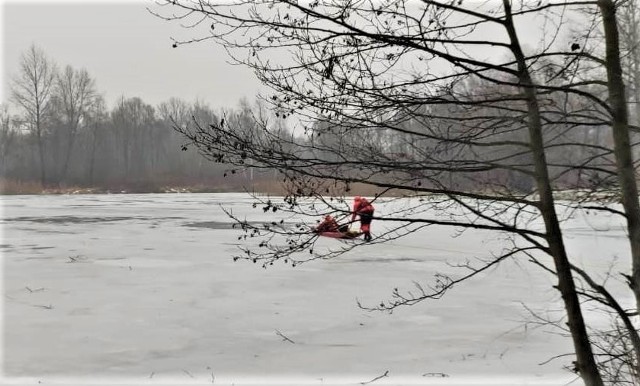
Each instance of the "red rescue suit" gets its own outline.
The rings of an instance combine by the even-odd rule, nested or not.
[[[354,198],[354,203],[351,222],[355,220],[356,216],[360,216],[361,229],[367,241],[371,239],[370,232],[370,226],[374,212],[374,208],[370,202],[364,198],[358,196]]]

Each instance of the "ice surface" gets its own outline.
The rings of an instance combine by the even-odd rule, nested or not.
[[[1,196],[2,210],[0,248],[4,262],[4,383],[135,384],[266,384],[359,384],[389,373],[371,384],[565,384],[576,377],[561,368],[572,360],[570,355],[542,364],[552,357],[573,351],[570,340],[550,327],[536,327],[526,308],[552,315],[562,315],[554,278],[524,260],[508,261],[475,280],[460,285],[439,301],[428,301],[387,314],[362,310],[356,304],[374,305],[389,297],[394,288],[411,290],[414,281],[427,285],[435,272],[464,273],[446,262],[490,256],[504,243],[487,232],[469,231],[455,237],[452,228],[431,227],[385,244],[363,245],[335,259],[314,261],[294,267],[277,264],[267,270],[245,261],[233,261],[241,231],[232,228],[220,205],[249,220],[271,219],[259,207],[254,209],[250,197],[238,194],[151,194],[145,195]],[[582,266],[605,272],[615,260],[625,270],[629,260],[624,228],[615,217],[577,212],[566,224],[565,235],[572,258]],[[331,248],[341,241],[321,239],[317,248]],[[385,225],[373,222],[374,234]],[[378,214],[385,212],[384,204],[378,204]]]

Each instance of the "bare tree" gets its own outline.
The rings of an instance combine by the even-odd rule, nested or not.
[[[47,114],[50,113],[51,102],[57,69],[55,65],[40,48],[33,45],[21,56],[20,71],[12,80],[12,100],[22,108],[31,133],[36,137],[40,167],[40,183],[46,187],[47,181],[45,162],[45,135]]]
[[[640,125],[640,8],[636,1],[625,1],[620,3],[617,11],[620,21],[619,26],[621,49],[621,53],[623,57],[623,64],[628,93],[628,97],[635,121],[635,125]]]
[[[204,122],[195,128],[176,126],[208,159],[244,167],[248,163],[279,169],[292,190],[282,204],[265,199],[265,210],[281,210],[308,215],[349,212],[343,199],[325,199],[329,194],[346,194],[355,183],[426,196],[416,207],[377,219],[397,225],[386,239],[433,224],[492,230],[513,235],[513,247],[491,260],[476,266],[460,279],[438,276],[433,286],[406,293],[394,292],[391,300],[372,308],[386,310],[439,297],[461,280],[466,280],[506,259],[524,257],[557,277],[576,354],[575,368],[587,385],[603,385],[582,312],[580,297],[595,297],[615,313],[632,344],[635,359],[640,353],[638,334],[629,319],[637,310],[624,310],[586,270],[571,263],[562,237],[562,221],[552,190],[589,184],[590,191],[604,197],[603,188],[618,187],[616,196],[623,200],[624,213],[604,203],[591,203],[596,196],[575,197],[571,207],[583,206],[619,214],[627,219],[634,267],[628,281],[637,297],[640,218],[618,42],[616,4],[610,0],[522,3],[503,0],[501,7],[453,1],[354,1],[348,2],[242,1],[220,4],[202,1],[169,1],[173,14],[155,13],[169,20],[189,20],[191,27],[203,26],[207,32],[188,41],[175,41],[175,46],[211,39],[225,46],[236,61],[250,67],[274,92],[265,98],[281,116],[296,115],[303,139],[285,141],[266,120],[259,121],[260,134],[217,122]],[[295,264],[311,259],[331,257],[313,251],[314,239],[302,224],[291,230],[277,225],[262,227],[237,219],[250,236],[265,237],[257,248],[247,248],[245,258],[268,265],[281,260]],[[535,16],[544,19],[547,26],[535,49],[525,48],[517,31]],[[561,41],[565,17],[586,9],[592,17],[585,20],[580,41]],[[613,146],[589,139],[589,132],[612,127]],[[600,27],[605,35],[605,52],[590,48],[593,31]],[[531,215],[543,218],[544,230],[530,228]],[[449,221],[428,216],[430,209],[449,214]],[[300,260],[295,254],[309,250],[312,257]],[[303,197],[314,197],[322,203],[304,204]],[[578,182],[566,183],[566,175],[579,175]],[[573,157],[564,156],[573,149],[578,150]],[[544,255],[552,257],[552,264],[545,263]],[[578,288],[574,273],[582,280]]]
[[[15,151],[15,145],[17,137],[17,131],[14,123],[6,105],[0,105],[0,178],[5,177],[7,162],[12,151]]]
[[[106,131],[108,115],[105,103],[104,98],[100,96],[96,96],[87,107],[86,114],[86,127],[88,135],[87,144],[86,148],[88,152],[87,172],[88,184],[93,187],[95,181],[96,161],[100,147],[106,143]]]
[[[62,72],[58,74],[55,85],[54,96],[59,111],[56,111],[61,121],[61,131],[60,135],[62,140],[61,146],[57,149],[62,158],[58,164],[59,169],[56,177],[59,183],[65,181],[69,165],[69,161],[73,152],[79,128],[87,118],[88,111],[93,104],[97,95],[95,87],[95,83],[86,70],[76,70],[72,67],[67,65]]]
[[[143,175],[147,165],[150,146],[146,140],[154,123],[155,117],[155,112],[153,107],[144,103],[141,99],[136,97],[127,99],[123,97],[111,113],[113,128],[116,135],[117,148],[121,153],[120,161],[122,167],[121,171],[122,175],[125,179],[132,178],[139,178]]]
[[[601,0],[597,3],[602,17],[605,42],[605,58],[604,62],[607,73],[607,80],[608,96],[611,112],[614,149],[618,181],[620,186],[621,199],[626,220],[632,260],[632,266],[631,275],[625,275],[636,300],[636,315],[640,307],[640,204],[638,200],[638,192],[630,131],[629,117],[620,50],[619,26],[617,16],[618,5],[612,0]],[[631,365],[637,381],[640,377],[640,339],[637,334],[636,328],[623,318],[634,350],[635,362]]]

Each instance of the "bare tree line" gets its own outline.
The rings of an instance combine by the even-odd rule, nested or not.
[[[250,189],[253,182],[274,181],[274,174],[243,170],[223,176],[229,168],[224,165],[213,165],[205,161],[195,150],[184,148],[184,139],[172,128],[176,124],[190,126],[195,121],[219,121],[223,115],[230,120],[247,120],[259,109],[259,104],[252,105],[247,101],[239,101],[238,109],[217,111],[201,101],[188,102],[173,97],[155,107],[137,97],[121,98],[110,109],[96,86],[96,82],[87,71],[68,65],[61,69],[46,54],[43,49],[33,45],[23,53],[19,73],[12,77],[11,88],[12,113],[7,105],[0,107],[0,180],[6,192],[34,191],[69,187],[94,188],[100,191],[159,191],[165,188],[178,188],[182,187],[212,191]]]
[[[2,107],[0,138],[0,177],[6,182],[36,183],[42,187],[76,186],[155,191],[162,185],[186,186],[201,185],[228,185],[230,179],[220,181],[228,168],[203,162],[193,149],[181,151],[184,139],[172,130],[175,124],[188,126],[194,122],[219,122],[223,115],[239,115],[249,128],[258,108],[264,116],[266,106],[251,106],[244,100],[236,112],[215,112],[203,102],[189,103],[173,98],[155,107],[147,104],[139,98],[120,98],[110,112],[88,71],[67,65],[61,71],[40,47],[32,46],[23,54],[20,72],[12,78],[12,103],[22,111],[20,115],[10,117],[6,106]],[[407,113],[402,119],[396,111],[393,115],[406,132],[400,133],[393,129],[367,131],[368,138],[384,145],[377,158],[414,162],[419,159],[424,162],[445,152],[441,144],[435,147],[427,144],[436,140],[428,135],[416,142],[410,133],[434,127],[435,117],[449,115],[448,122],[438,121],[444,131],[451,126],[454,114],[467,114],[465,109],[453,112],[454,107],[443,105],[429,107],[431,117],[428,121],[423,114]],[[570,152],[558,144],[549,147],[548,157],[555,162],[551,167],[558,170],[558,188],[583,188],[609,183],[603,173],[566,170],[565,165],[578,163],[588,151],[594,156],[597,148],[607,146],[606,124],[604,120],[598,124],[592,122],[586,130],[577,123],[556,125],[557,138],[580,138],[574,142],[589,143]],[[531,179],[512,170],[489,168],[483,173],[476,173],[472,176],[446,172],[438,173],[438,179],[445,173],[460,186],[502,184],[504,188],[528,191],[532,186]],[[333,142],[341,141],[345,147],[350,143],[332,130],[317,129],[317,137],[298,136],[297,142],[306,140],[315,153],[324,151],[326,157]],[[500,91],[500,86],[478,77],[462,81],[457,93],[462,93],[464,89],[484,88],[488,94]],[[637,49],[630,43],[629,53],[626,57],[630,84],[635,84],[634,70],[638,68]],[[522,128],[506,130],[498,136],[515,147],[524,133]],[[468,155],[448,143],[446,152],[457,157],[459,162]],[[554,63],[543,61],[539,73],[553,73]],[[319,129],[328,124],[317,119],[309,124]],[[341,125],[368,125],[357,120],[350,122],[340,121]],[[637,88],[632,86],[629,101],[634,103]],[[428,109],[417,100],[411,103],[418,109]],[[486,152],[495,154],[496,149],[485,145]],[[501,146],[503,155],[513,150],[509,147]],[[350,133],[349,142],[359,141],[358,137]],[[554,105],[568,103],[555,97]],[[634,33],[631,29],[624,37],[632,39]],[[280,119],[278,126],[284,134],[284,125]],[[274,180],[272,171],[264,177]],[[487,118],[485,124],[490,125],[492,120]]]

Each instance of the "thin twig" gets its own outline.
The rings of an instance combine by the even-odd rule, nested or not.
[[[33,307],[36,307],[50,310],[54,308],[53,307],[51,304],[47,306],[45,305],[33,305]]]
[[[424,377],[441,377],[446,378],[444,377],[449,377],[449,375],[445,373],[439,372],[430,372],[422,375]]]
[[[566,353],[568,354],[562,354],[554,356],[540,363],[538,363],[539,366],[544,365],[556,359],[574,355],[576,354]]]
[[[287,341],[293,344],[295,344],[295,342],[294,341],[290,339],[279,331],[277,330],[275,330],[277,335],[283,338],[284,341]]]
[[[367,382],[361,382],[361,385],[365,385],[371,383],[372,383],[380,379],[388,376],[389,371],[388,369],[385,373]]]
[[[68,256],[68,260],[69,258],[70,260],[66,262],[69,263],[75,263],[81,261],[83,261],[87,259],[85,256],[79,255],[75,255],[77,256]]]

